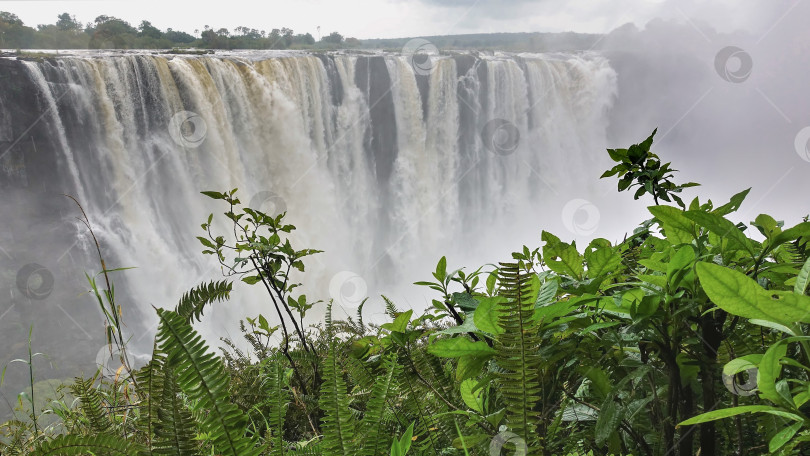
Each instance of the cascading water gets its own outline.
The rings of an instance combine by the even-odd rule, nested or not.
[[[66,204],[44,215],[40,209],[63,193],[75,196],[83,205],[113,267],[137,266],[115,277],[127,285],[119,302],[138,308],[146,335],[155,315],[148,305],[171,307],[183,292],[204,280],[219,279],[219,269],[200,254],[199,225],[210,214],[227,210],[198,192],[238,188],[241,200],[268,212],[288,210],[287,220],[297,226],[293,246],[322,249],[327,252],[309,260],[305,282],[312,294],[348,307],[358,304],[362,294],[400,293],[413,281],[426,278],[439,256],[448,255],[453,263],[476,267],[503,257],[523,242],[536,246],[540,226],[558,226],[559,214],[544,214],[544,202],[569,190],[589,185],[566,170],[592,168],[605,144],[606,114],[615,95],[615,74],[605,59],[596,54],[538,55],[435,55],[415,66],[413,56],[388,54],[234,53],[203,57],[132,54],[119,55],[81,55],[33,61],[0,61],[0,149],[1,181],[9,196],[26,202],[2,208],[5,220],[22,205],[32,208],[28,217],[13,213],[16,221],[2,239],[6,245],[30,246],[10,248],[5,268],[16,272],[24,261],[36,262],[81,286],[82,270],[97,271],[90,254],[94,248],[84,230],[68,231],[69,221],[78,211]],[[231,329],[238,319],[261,311],[270,316],[260,293],[241,292],[211,320]],[[31,247],[49,242],[49,233],[66,232],[63,243],[42,250]],[[424,300],[404,293],[398,306],[425,307]],[[10,286],[12,299],[20,293]]]

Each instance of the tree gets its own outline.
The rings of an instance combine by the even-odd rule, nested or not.
[[[0,21],[10,25],[15,25],[22,26],[24,25],[22,20],[20,20],[18,16],[10,12],[0,11]]]
[[[135,46],[137,34],[137,30],[126,21],[110,16],[102,15],[95,18],[95,26],[92,31],[92,38],[90,44],[90,48],[130,48]]]
[[[314,37],[309,33],[304,34],[300,34],[296,35],[293,39],[293,43],[307,45],[314,45],[316,41]]]
[[[150,21],[143,20],[138,28],[139,30],[139,36],[152,38],[156,39],[160,39],[164,34],[157,28],[152,25]]]
[[[292,44],[293,40],[293,30],[288,28],[281,28],[281,33],[283,37],[285,45],[285,48],[289,48]]]
[[[81,31],[83,27],[82,27],[81,23],[77,21],[75,17],[67,13],[63,13],[58,15],[58,19],[55,25],[59,30],[63,31],[67,31],[76,32]]]
[[[180,31],[176,31],[170,28],[169,27],[163,36],[170,41],[174,43],[183,43],[185,44],[194,42],[196,38],[188,33]],[[199,30],[195,30],[195,34],[199,34]]]
[[[321,40],[322,42],[327,43],[341,44],[343,42],[344,38],[340,33],[337,32],[333,32],[328,35],[323,37]]]

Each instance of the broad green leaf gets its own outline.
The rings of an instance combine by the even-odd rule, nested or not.
[[[457,358],[464,356],[482,356],[493,355],[497,352],[482,341],[473,341],[464,337],[455,337],[436,340],[432,344],[428,346],[428,352],[438,357]]]
[[[612,385],[609,376],[603,369],[596,367],[589,367],[584,370],[583,374],[590,380],[592,390],[596,393],[598,397],[602,399],[606,398],[612,389]]]
[[[753,224],[767,239],[771,239],[775,236],[782,232],[780,225],[774,218],[769,215],[765,214],[760,214],[754,220]]]
[[[647,209],[660,221],[663,226],[667,239],[674,244],[690,243],[693,242],[695,229],[694,222],[685,216],[683,211],[674,207],[668,206],[651,206]]]
[[[791,402],[788,402],[778,393],[776,383],[781,371],[782,366],[780,362],[781,358],[786,356],[787,348],[787,344],[781,343],[785,340],[781,340],[770,346],[762,358],[758,366],[757,384],[757,388],[760,392],[760,396],[784,407],[791,408],[795,405]]]
[[[806,292],[809,281],[810,283],[810,258],[809,258],[804,264],[802,268],[797,277],[796,282],[794,286],[794,292],[803,296]]]
[[[667,273],[667,279],[673,290],[678,287],[679,283],[687,271],[691,269],[691,266],[695,259],[695,254],[691,245],[686,245],[679,249],[672,257],[668,264]]]
[[[484,410],[483,395],[483,388],[474,389],[479,382],[476,379],[470,378],[462,381],[459,387],[461,396],[467,406],[476,411],[483,414]]]
[[[558,289],[559,284],[557,280],[551,279],[547,279],[542,285],[539,292],[535,304],[535,308],[547,306],[553,302],[556,296]]]
[[[653,271],[659,272],[666,273],[668,268],[667,264],[660,261],[653,260],[651,257],[646,259],[642,259],[638,261],[638,263]]]
[[[469,293],[465,292],[456,292],[452,295],[455,303],[458,307],[464,311],[472,311],[476,309],[478,302]]]
[[[745,250],[750,256],[754,257],[756,253],[750,239],[732,222],[717,214],[700,211],[689,211],[684,213],[685,218],[686,217],[712,232],[725,239],[729,239],[737,248]]]
[[[549,232],[543,231],[540,238],[546,243],[543,247],[543,256],[548,267],[553,271],[559,274],[581,279],[584,271],[583,261],[583,257],[579,254],[574,246],[563,242],[558,238]]]
[[[801,237],[806,239],[810,239],[810,222],[803,222],[780,233],[771,240],[769,247],[771,249],[775,248],[784,243],[792,241]]]
[[[621,411],[612,397],[608,397],[601,407],[597,419],[595,427],[594,436],[596,444],[600,445],[605,442],[618,427],[621,420]]]
[[[763,405],[751,405],[749,406],[742,406],[723,409],[711,411],[680,422],[676,427],[692,425],[703,423],[734,416],[745,413],[751,413],[762,412],[784,417],[799,421],[803,420],[800,416],[792,413],[786,412],[781,409],[775,407]]]
[[[242,281],[250,285],[256,284],[257,283],[261,281],[261,277],[257,275],[258,276],[250,276],[244,277],[243,276]]]
[[[447,273],[446,268],[447,262],[446,257],[443,256],[437,264],[436,269],[433,275],[439,282],[444,282],[445,278],[447,277]]]
[[[749,188],[745,190],[732,196],[728,203],[713,210],[712,213],[722,216],[724,216],[730,213],[734,212],[739,209],[739,208],[751,189]]]
[[[736,374],[753,368],[757,368],[757,366],[760,362],[763,356],[762,354],[752,354],[739,357],[732,360],[725,364],[723,368],[723,375],[732,376]]]
[[[387,329],[393,332],[405,333],[411,317],[413,313],[413,310],[408,310],[408,311],[400,313],[394,320],[392,323],[386,323],[381,326],[383,329]]]
[[[651,275],[642,274],[637,277],[644,282],[649,283],[658,287],[665,290],[667,283],[667,277],[660,275]]]
[[[802,422],[797,422],[780,431],[770,440],[769,445],[769,450],[771,453],[775,452],[783,446],[792,439],[795,434],[801,429],[804,423]]]
[[[475,332],[479,331],[473,320],[471,312],[466,313],[467,316],[462,324],[455,326],[451,326],[443,330],[437,332],[437,334],[444,334],[451,335],[455,334]]]
[[[696,267],[702,285],[707,295],[716,305],[729,313],[751,319],[757,319],[775,322],[786,326],[796,322],[810,322],[810,297],[790,292],[763,289],[754,280],[739,272],[722,266],[711,263],[699,262]]]
[[[491,358],[491,355],[486,355],[482,356],[462,356],[458,361],[456,369],[456,381],[463,381],[466,379],[476,377],[480,375],[486,362]]]
[[[621,308],[629,309],[635,304],[637,305],[642,299],[646,295],[643,289],[638,288],[634,288],[626,291],[621,295]]]
[[[479,298],[479,303],[473,316],[473,320],[476,327],[482,331],[495,335],[503,334],[503,330],[498,324],[498,319],[497,304],[503,302],[505,298],[498,296],[494,297]]]
[[[613,247],[601,247],[594,250],[585,252],[585,257],[588,267],[588,273],[591,278],[612,273],[621,267],[622,261],[620,254]]]
[[[796,336],[796,333],[790,328],[784,325],[777,323],[765,320],[754,319],[750,319],[749,322],[760,326],[766,327],[780,331],[785,333],[791,336]]]
[[[542,307],[536,307],[533,316],[533,320],[537,321],[541,321],[546,325],[554,319],[568,314],[575,303],[571,301],[558,301]]]

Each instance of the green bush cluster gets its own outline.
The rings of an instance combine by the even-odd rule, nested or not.
[[[584,249],[543,231],[541,248],[522,247],[509,261],[470,272],[449,270],[443,257],[429,279],[416,284],[435,290],[434,306],[418,316],[383,297],[389,321],[379,325],[363,321],[363,304],[356,317],[334,322],[329,303],[324,324],[305,326],[306,312],[316,304],[300,293],[292,271],[305,272],[304,259],[319,251],[294,249],[286,236],[296,228],[284,223],[284,214],[273,215],[242,207],[235,191],[204,193],[228,205],[224,216],[233,226],[233,238],[212,232],[213,214],[202,224],[204,253],[218,258],[227,280],[203,284],[184,295],[176,309],[157,309],[160,323],[151,360],[143,369],[130,370],[110,282],[101,291],[91,277],[92,288],[108,318],[108,342],[120,350],[123,367],[114,378],[78,378],[71,387],[76,404],[56,403],[47,411],[60,416],[59,427],[37,425],[40,412],[3,425],[2,454],[349,455],[498,455],[636,455],[803,454],[810,436],[808,413],[810,358],[810,297],[806,296],[810,277],[810,221],[788,228],[764,213],[747,225],[726,218],[743,204],[747,189],[720,206],[694,198],[687,206],[677,194],[694,184],[674,185],[672,170],[650,151],[654,136],[627,149],[608,150],[617,165],[602,177],[619,176],[619,191],[637,187],[635,198],[650,195],[657,201],[674,201],[678,206],[650,205],[650,217],[619,244],[595,238]],[[247,354],[228,338],[219,357],[193,327],[208,307],[229,299],[232,277],[267,290],[269,314],[243,320],[242,333],[251,348]],[[756,229],[758,241],[746,232]]]

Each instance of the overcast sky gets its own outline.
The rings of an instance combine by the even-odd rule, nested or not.
[[[757,32],[769,27],[794,4],[797,0],[648,0],[357,0],[350,1],[318,0],[249,1],[245,0],[213,1],[209,0],[75,1],[0,1],[0,10],[15,13],[28,25],[54,23],[58,13],[69,12],[85,23],[102,14],[120,17],[136,25],[145,18],[161,29],[171,28],[191,33],[208,25],[214,28],[245,26],[261,30],[288,27],[299,33],[311,33],[315,36],[320,25],[322,35],[334,31],[361,39],[496,32],[551,32],[568,31],[604,33],[630,21],[641,27],[654,17],[706,24],[721,32],[730,32],[741,29]]]

